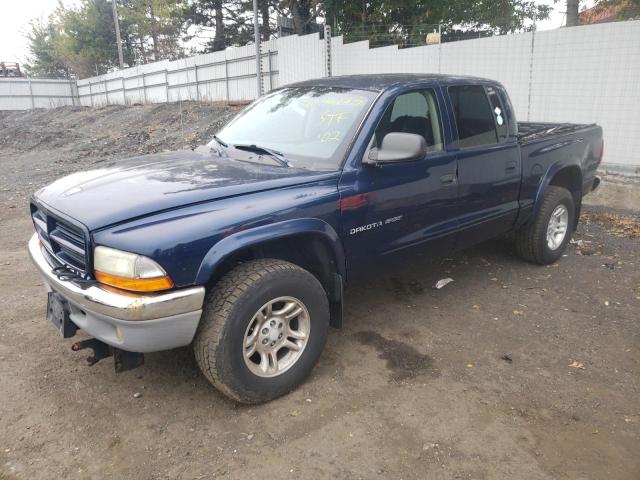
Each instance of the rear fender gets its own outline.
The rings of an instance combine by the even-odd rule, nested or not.
[[[574,164],[570,164],[559,162],[552,165],[547,171],[541,181],[536,194],[533,212],[533,218],[537,215],[543,203],[544,195],[556,176],[563,170],[567,169],[575,169],[579,172],[579,177],[577,180],[580,192],[582,187],[581,170],[580,165],[576,163]]]

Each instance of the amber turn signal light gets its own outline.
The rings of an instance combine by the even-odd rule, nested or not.
[[[166,290],[173,288],[173,281],[167,276],[148,278],[128,278],[109,274],[98,271],[95,271],[95,278],[100,283],[124,290],[140,292],[152,292]]]

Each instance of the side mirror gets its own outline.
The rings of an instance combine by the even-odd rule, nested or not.
[[[362,163],[373,164],[390,163],[425,158],[427,151],[427,147],[426,142],[423,136],[411,133],[391,132],[383,137],[381,148],[371,148]]]

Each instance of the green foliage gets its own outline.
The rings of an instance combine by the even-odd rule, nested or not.
[[[57,32],[52,18],[45,22],[41,20],[31,22],[30,26],[31,30],[27,35],[30,53],[25,70],[28,76],[35,77],[45,77],[49,78],[68,77],[68,70],[58,57],[54,48],[55,39]]]
[[[209,38],[200,51],[207,52],[222,50],[229,46],[245,45],[254,41],[253,15],[253,5],[252,0],[191,0],[186,11],[186,23],[195,31],[190,38]],[[279,0],[258,0],[258,13],[261,20],[261,36],[263,40],[269,39],[275,27],[272,23],[272,13],[278,8]]]
[[[183,55],[183,49],[179,42],[185,33],[185,15],[188,7],[186,2],[181,0],[119,0],[118,7],[119,14],[126,27],[126,32],[137,59],[143,62],[166,59],[176,59]]]
[[[73,73],[83,77],[106,73],[118,67],[118,55],[112,4],[104,0],[80,0],[72,7],[66,7],[61,3],[46,23],[34,22],[28,35],[31,55],[27,71],[31,74],[59,76]],[[125,64],[129,66],[149,61],[178,58],[184,53],[180,43],[185,28],[184,13],[187,4],[182,0],[118,0],[118,12]]]
[[[116,39],[111,5],[103,0],[82,0],[77,8],[66,8],[60,5],[56,11],[56,22],[55,27],[58,31],[54,45],[55,52],[60,61],[72,71],[82,77],[105,73],[118,66],[118,57]],[[126,49],[127,58],[130,59],[130,50]]]
[[[195,27],[197,33],[193,35],[209,38],[204,47],[203,52],[207,52],[224,50],[229,44],[228,35],[228,28],[224,21],[225,17],[235,17],[235,9],[229,4],[232,2],[225,2],[222,0],[197,0],[190,3],[186,10],[186,20],[189,27]],[[235,20],[236,25],[245,23]]]
[[[327,23],[331,25],[349,41],[368,40],[374,45],[381,45],[394,43],[407,45],[424,44],[427,34],[441,27],[444,41],[452,34],[449,38],[470,37],[493,34],[502,34],[530,29],[534,19],[546,19],[550,12],[550,6],[538,5],[532,0],[497,0],[489,2],[474,2],[466,0],[373,0],[360,3],[335,0],[323,0]]]

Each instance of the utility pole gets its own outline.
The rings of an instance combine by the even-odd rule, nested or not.
[[[122,69],[124,68],[123,61],[123,54],[121,38],[120,33],[119,21],[117,11],[117,0],[111,0],[115,29],[117,46],[118,50],[119,68]]]
[[[255,50],[256,62],[257,95],[259,98],[262,94],[262,89],[261,68],[260,47],[261,43],[260,36],[259,24],[258,15],[258,9],[257,0],[253,0],[254,31]]]

